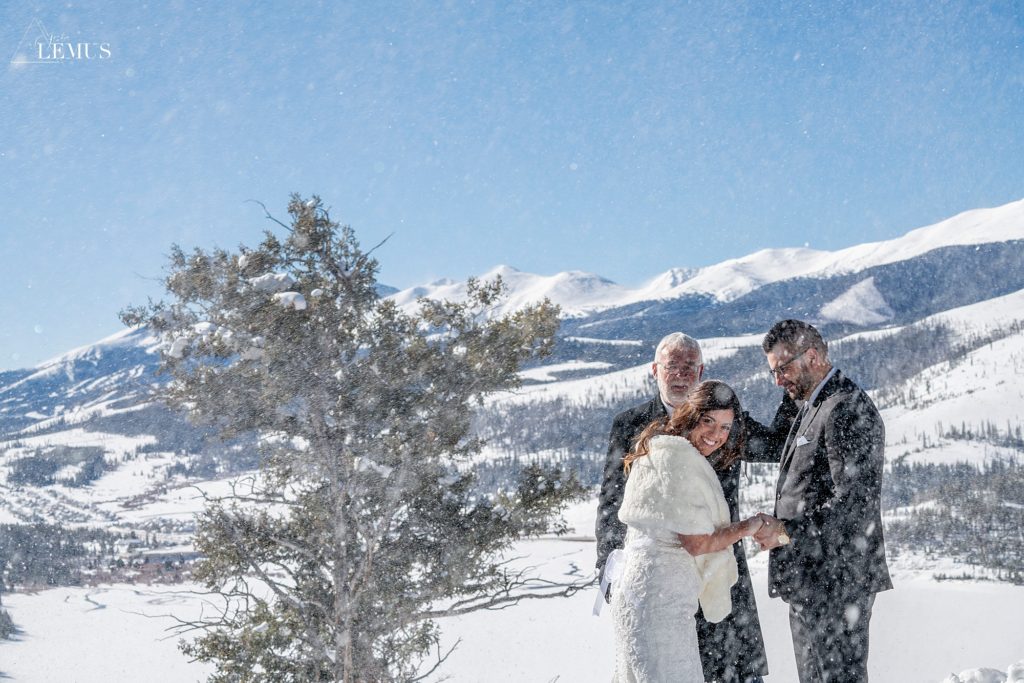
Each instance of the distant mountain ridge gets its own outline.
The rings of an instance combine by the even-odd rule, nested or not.
[[[696,294],[664,300],[645,301],[626,306],[598,311],[586,317],[566,320],[562,328],[563,334],[607,338],[655,338],[683,320],[687,332],[702,338],[749,333],[766,329],[777,319],[800,318],[816,323],[826,335],[885,325],[903,324],[930,314],[1006,294],[1024,288],[1024,239],[987,244],[939,247],[915,258],[824,277],[801,277],[770,282],[742,296],[726,301]]]
[[[932,225],[915,229],[896,239],[862,244],[835,251],[823,251],[806,248],[781,248],[765,249],[746,256],[699,269],[674,268],[656,276],[637,288],[625,287],[599,275],[580,271],[569,271],[547,276],[525,273],[509,266],[499,266],[479,276],[484,281],[500,275],[509,287],[510,296],[506,307],[513,308],[548,297],[572,317],[643,302],[676,299],[689,296],[709,297],[720,303],[728,303],[768,285],[796,278],[829,279],[920,257],[936,249],[951,247],[970,247],[987,244],[1024,240],[1024,203],[1023,199],[998,207],[967,211]],[[418,297],[460,299],[465,297],[465,283],[446,279],[399,291],[390,297],[402,307],[412,307]]]
[[[604,277],[580,271],[561,272],[551,276],[545,276],[526,273],[506,265],[500,265],[479,276],[479,280],[488,282],[500,276],[507,288],[507,299],[498,310],[514,310],[539,301],[546,297],[561,306],[565,315],[581,315],[594,308],[610,307],[626,296],[627,289]],[[466,283],[443,278],[432,283],[402,290],[388,297],[404,309],[413,310],[419,297],[463,301],[466,297]]]

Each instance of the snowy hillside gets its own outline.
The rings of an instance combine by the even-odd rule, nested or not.
[[[195,497],[194,481],[175,474],[192,460],[174,447],[157,443],[168,425],[154,423],[147,429],[144,421],[155,417],[145,402],[145,366],[136,363],[152,362],[153,339],[138,331],[122,334],[52,361],[0,391],[0,418],[21,427],[0,438],[0,521],[27,522],[43,519],[128,528],[135,525],[183,533],[188,517],[172,501]],[[1024,390],[1016,379],[1024,375],[1024,332],[1010,328],[1024,325],[1024,290],[1007,296],[930,316],[910,326],[855,333],[833,341],[841,366],[844,342],[872,341],[880,350],[871,355],[884,357],[887,340],[902,334],[921,337],[940,322],[954,332],[959,342],[1005,330],[995,341],[921,369],[911,376],[872,391],[886,421],[889,462],[983,462],[996,455],[1009,454],[989,440],[950,438],[949,429],[994,424],[1003,434],[1024,422]],[[514,392],[489,397],[486,410],[499,422],[517,406],[551,416],[570,409],[584,411],[580,426],[589,433],[589,442],[574,441],[581,456],[598,465],[611,415],[653,393],[649,361],[618,370],[603,362],[578,362],[544,366],[523,373],[530,382]],[[108,469],[86,487],[61,485],[12,487],[5,484],[13,464],[34,452],[61,446],[102,449]],[[750,359],[730,381],[748,376],[773,406],[780,392],[765,378],[760,347],[760,334],[701,339],[710,376],[722,376],[720,370],[732,367],[741,353]],[[498,439],[481,454],[484,461],[505,458],[509,451]],[[594,373],[582,378],[558,379],[563,373],[582,372]],[[118,353],[130,356],[128,367],[116,366]],[[740,394],[748,406],[755,400],[748,389]],[[537,458],[555,446],[550,445],[536,449]],[[73,476],[76,467],[69,465],[62,476]],[[143,424],[131,426],[136,416]],[[56,385],[64,390],[53,396]]]
[[[27,433],[49,430],[57,424],[76,424],[96,415],[111,415],[121,411],[134,409],[153,383],[152,372],[158,359],[156,355],[158,340],[145,329],[131,329],[121,331],[95,343],[66,352],[23,373],[13,382],[0,386],[0,437],[20,431]]]
[[[883,406],[890,404],[882,413],[885,418],[889,461],[904,458],[908,461],[947,462],[969,461],[982,462],[995,457],[1010,457],[1014,451],[995,446],[987,441],[949,437],[952,428],[980,431],[988,424],[1007,437],[1024,422],[1024,312],[1024,291],[1014,294],[936,315],[924,321],[945,323],[965,340],[1004,329],[1005,336],[957,358],[931,366],[906,382],[887,388],[878,399]],[[895,405],[895,396],[906,397],[905,405]]]

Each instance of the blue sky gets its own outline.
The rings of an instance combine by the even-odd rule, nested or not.
[[[250,199],[260,200],[281,218],[290,193],[319,194],[368,246],[395,233],[379,253],[384,283],[403,288],[442,277],[464,278],[502,263],[542,275],[578,268],[633,286],[670,268],[703,266],[768,247],[805,245],[826,250],[892,237],[972,208],[995,206],[1024,196],[1024,6],[1018,2],[820,3],[370,3],[23,2],[0,4],[0,266],[6,291],[0,302],[0,369],[28,366],[121,329],[116,311],[158,295],[168,245],[229,247],[256,242],[270,225]],[[39,25],[57,42],[105,44],[110,56],[12,65],[40,35]]]

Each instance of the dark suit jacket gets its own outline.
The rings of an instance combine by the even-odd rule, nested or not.
[[[696,615],[699,648],[706,680],[724,680],[741,679],[753,674],[764,675],[768,673],[766,655],[747,563],[741,543],[732,546],[737,561],[739,577],[731,592],[733,607],[730,615],[717,624],[706,621],[699,609]],[[601,489],[595,533],[597,541],[597,567],[602,572],[608,555],[614,549],[623,547],[626,528],[618,519],[626,478],[623,469],[623,458],[632,449],[634,441],[648,424],[668,414],[659,396],[655,396],[652,400],[621,413],[613,420]],[[737,460],[725,471],[715,470],[720,482],[734,522],[739,520],[738,503],[741,464]]]
[[[872,400],[853,382],[836,371],[791,431],[782,453],[774,516],[784,521],[792,543],[772,550],[769,563],[769,593],[790,602],[833,600],[836,596],[874,593],[892,588],[885,557],[880,501],[883,470],[884,425]]]

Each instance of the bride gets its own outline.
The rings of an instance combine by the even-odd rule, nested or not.
[[[728,468],[743,449],[738,426],[735,435],[731,431],[740,414],[740,404],[731,387],[719,381],[706,381],[695,387],[671,416],[647,426],[624,463],[628,476],[619,518],[628,528],[624,551],[624,565],[612,594],[616,647],[615,683],[704,682],[694,617],[699,605],[708,621],[719,622],[732,611],[730,591],[737,578],[737,568],[731,545],[759,530],[763,522],[758,516],[731,525],[729,511],[722,489],[708,456],[715,452],[715,468]]]

